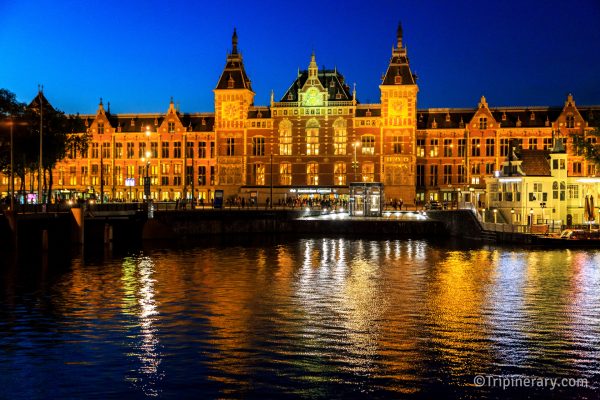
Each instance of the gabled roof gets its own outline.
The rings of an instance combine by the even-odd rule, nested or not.
[[[466,124],[472,119],[477,109],[440,109],[433,109],[417,110],[417,129],[432,129],[434,126],[438,129],[464,129]]]
[[[237,34],[234,28],[232,39],[232,51],[228,54],[225,67],[221,75],[217,84],[216,89],[245,89],[252,90],[251,86],[251,82],[246,73],[241,55],[237,49]]]
[[[550,152],[545,150],[521,150],[516,152],[517,160],[521,160],[520,170],[527,176],[551,176],[551,172],[549,160],[549,156]]]
[[[402,28],[400,23],[397,32],[397,47],[392,49],[392,55],[386,72],[382,80],[382,85],[412,85],[416,84],[416,76],[412,74],[409,65],[409,61],[406,48],[402,44]]]
[[[337,69],[330,70],[324,69],[319,69],[317,76],[320,84],[321,84],[328,94],[328,101],[352,101],[352,95],[348,86],[345,82],[343,75],[338,72]],[[297,77],[285,93],[279,102],[295,102],[299,100],[298,94],[308,79],[309,75],[308,70],[299,71],[299,72]]]
[[[27,107],[28,108],[34,110],[39,110],[40,99],[40,97],[42,102],[44,109],[50,109],[54,111],[55,110],[54,108],[44,95],[42,90],[32,99],[32,100]]]

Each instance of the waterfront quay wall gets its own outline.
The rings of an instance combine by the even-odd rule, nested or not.
[[[474,214],[472,210],[464,209],[450,211],[442,210],[432,210],[426,211],[426,214],[429,219],[433,221],[438,221],[442,223],[448,235],[455,237],[468,239],[471,240],[482,240],[486,239],[482,225]]]
[[[193,211],[159,211],[154,213],[154,218],[146,222],[143,232],[143,239],[171,239],[181,237],[188,237],[218,235],[251,234],[267,233],[278,234],[318,234],[371,235],[402,237],[429,237],[447,235],[445,225],[438,221],[388,220],[377,218],[361,218],[329,219],[315,218],[321,215],[320,211],[264,210],[195,210]]]

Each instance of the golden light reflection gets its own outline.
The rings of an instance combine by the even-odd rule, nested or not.
[[[440,359],[454,375],[476,370],[477,366],[473,364],[473,358],[486,359],[486,349],[485,344],[478,344],[477,340],[485,328],[485,322],[482,316],[482,310],[485,300],[485,288],[489,281],[495,265],[494,253],[487,250],[473,250],[468,252],[460,251],[450,251],[445,258],[436,263],[434,275],[430,277],[431,283],[427,296],[429,313],[429,322],[434,330],[433,335],[433,340],[439,348]]]
[[[138,321],[139,332],[133,354],[139,359],[140,365],[136,375],[126,378],[144,391],[145,395],[152,397],[158,396],[160,392],[157,388],[157,383],[162,379],[164,374],[158,370],[163,359],[159,347],[158,333],[155,324],[158,313],[155,297],[156,293],[154,286],[155,282],[154,275],[154,263],[150,257],[142,257],[137,259],[125,259],[122,265],[122,279],[123,291],[122,308],[124,313],[137,317]]]

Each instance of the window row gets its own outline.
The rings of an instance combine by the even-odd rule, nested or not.
[[[110,142],[102,143],[90,143],[88,153],[89,158],[95,159],[100,158],[109,159],[113,153],[115,159],[131,159],[138,158],[143,159],[159,157],[159,142],[125,142],[116,142],[113,150]],[[202,159],[215,157],[215,142],[203,142],[186,142],[185,154],[186,158],[197,158]],[[182,142],[160,142],[160,154],[161,158],[182,158]],[[77,153],[73,150],[69,155],[69,158],[76,158]]]
[[[474,157],[486,156],[487,157],[494,157],[497,155],[503,157],[507,156],[511,145],[511,139],[513,148],[524,148],[524,143],[522,138],[515,139],[501,138],[498,146],[495,138],[471,138],[469,143],[466,139],[428,139],[417,139],[416,143],[417,157],[438,157],[441,155],[444,157],[464,157],[468,155]],[[549,150],[553,147],[552,138],[541,138],[542,150]],[[529,138],[527,142],[527,149],[539,149],[538,142],[538,138]],[[467,150],[467,144],[471,146]]]

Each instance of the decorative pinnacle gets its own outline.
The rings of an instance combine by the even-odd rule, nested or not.
[[[234,29],[232,37],[232,54],[237,54],[238,50],[237,51],[238,37],[236,32],[236,28],[234,26]]]

